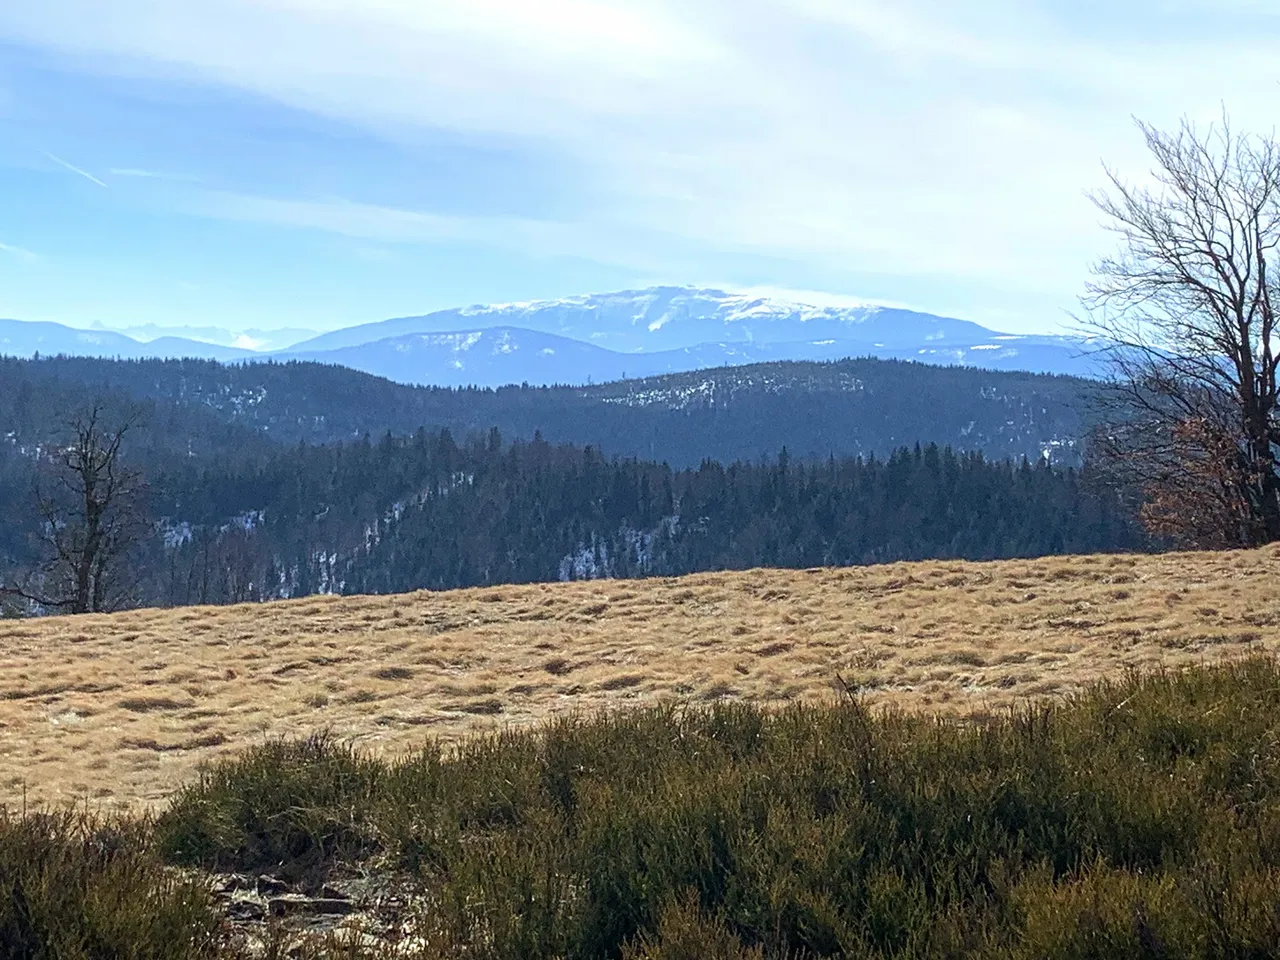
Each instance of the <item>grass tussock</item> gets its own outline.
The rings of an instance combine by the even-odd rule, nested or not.
[[[160,809],[178,786],[195,778],[199,766],[277,737],[334,729],[389,758],[416,747],[426,725],[434,736],[455,740],[498,727],[536,725],[561,715],[685,700],[782,704],[826,701],[848,681],[873,704],[930,712],[998,711],[1035,697],[1067,695],[1129,668],[1182,667],[1279,649],[1280,595],[1274,588],[1279,547],[1251,551],[1133,556],[1057,557],[984,563],[938,561],[846,569],[760,570],[645,580],[541,584],[395,596],[314,598],[235,607],[132,611],[111,615],[0,622],[0,753],[9,765],[0,777],[0,802]]]
[[[1260,958],[1280,955],[1280,669],[1272,658],[1256,658],[1223,666],[1131,676],[1058,702],[967,721],[869,710],[859,701],[767,711],[737,703],[686,709],[666,706],[590,718],[561,718],[535,732],[506,731],[394,761],[372,759],[328,739],[272,743],[214,767],[179,795],[154,826],[156,855],[184,866],[305,876],[313,884],[356,863],[402,877],[422,894],[411,932],[399,945],[331,946],[343,955],[532,960],[854,957],[859,958]]]

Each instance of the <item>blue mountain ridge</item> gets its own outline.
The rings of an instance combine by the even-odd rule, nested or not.
[[[883,306],[822,307],[717,290],[683,287],[659,287],[528,303],[468,307],[353,326],[317,336],[284,350],[258,352],[167,335],[143,343],[116,331],[75,329],[54,323],[0,320],[0,353],[25,357],[35,353],[128,358],[199,358],[230,362],[305,360],[341,365],[403,383],[466,386],[581,384],[778,360],[830,360],[865,356],[996,369],[1093,376],[1102,372],[1090,342],[1073,337],[1004,335],[968,321]]]

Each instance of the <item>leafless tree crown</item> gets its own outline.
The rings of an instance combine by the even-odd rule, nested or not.
[[[1277,421],[1276,254],[1280,241],[1280,147],[1274,137],[1235,133],[1227,119],[1203,132],[1187,121],[1172,133],[1139,124],[1155,163],[1150,184],[1133,185],[1109,169],[1110,189],[1092,198],[1120,242],[1119,254],[1099,261],[1084,299],[1088,327],[1107,342],[1113,367],[1112,419],[1100,438],[1102,456],[1146,493],[1145,516],[1152,529],[1196,546],[1250,545],[1280,539],[1280,473],[1276,472],[1280,425]]]
[[[74,613],[105,612],[128,604],[134,581],[127,562],[129,553],[146,532],[142,503],[145,487],[141,473],[125,464],[121,451],[127,434],[136,426],[129,416],[111,425],[101,405],[96,405],[68,421],[68,443],[48,453],[42,465],[34,499],[43,525],[40,537],[41,561],[19,584],[3,586],[0,593],[51,609]]]

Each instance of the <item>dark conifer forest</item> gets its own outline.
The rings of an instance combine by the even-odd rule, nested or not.
[[[1079,464],[1078,438],[1087,431],[1095,382],[1069,377],[864,359],[828,363],[784,362],[721,368],[583,387],[438,388],[406,386],[343,367],[302,362],[225,365],[203,360],[111,360],[61,356],[37,361],[0,358],[0,415],[19,436],[44,435],[66,411],[100,397],[141,405],[149,414],[153,441],[184,455],[192,442],[197,455],[216,447],[239,448],[250,430],[263,441],[326,443],[448,427],[458,438],[485,433],[495,425],[507,439],[531,439],[537,430],[550,442],[600,447],[610,456],[633,456],[682,467],[698,466],[705,458],[726,463],[776,455],[784,445],[797,458],[876,454],[882,457],[899,447],[930,443],[983,452],[988,458],[1041,458],[1047,450],[1055,462]],[[222,428],[206,436],[216,422],[240,429],[238,433]]]
[[[94,402],[110,417],[134,419],[124,458],[146,478],[146,534],[132,547],[130,603],[162,605],[253,601],[317,593],[386,592],[597,577],[665,576],[724,569],[860,564],[931,558],[979,559],[1138,549],[1147,546],[1138,525],[1119,499],[1090,483],[1081,458],[1089,385],[1066,378],[929,367],[876,361],[737,368],[587,388],[411,389],[339,368],[305,364],[234,366],[185,361],[123,362],[58,358],[44,361],[0,361],[0,552],[5,580],[28,576],[39,564],[40,519],[32,497],[72,414]]]

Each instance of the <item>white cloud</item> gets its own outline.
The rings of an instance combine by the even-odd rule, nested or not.
[[[918,64],[928,59],[940,57],[989,65],[1009,65],[1011,59],[1020,60],[1014,47],[994,42],[986,37],[945,24],[946,17],[905,3],[887,3],[876,0],[795,0],[793,9],[799,14],[852,32],[881,50],[910,63]]]
[[[1100,183],[1103,157],[1130,171],[1146,163],[1128,117],[1135,113],[1166,124],[1183,112],[1211,118],[1225,100],[1243,125],[1271,123],[1280,49],[1261,4],[1240,0],[1227,12],[1206,0],[1152,1],[1079,12],[1067,2],[899,0],[395,0],[47,0],[0,6],[0,35],[82,56],[92,68],[226,85],[410,141],[423,129],[442,128],[560,155],[580,177],[573,213],[559,222],[449,216],[316,198],[275,199],[206,194],[196,205],[207,215],[328,230],[362,238],[406,242],[488,241],[666,269],[672,237],[717,253],[796,259],[828,271],[883,273],[1057,296],[1065,305],[1079,288],[1087,262],[1109,247],[1083,191]],[[1162,25],[1160,32],[1128,29],[1144,20]]]

